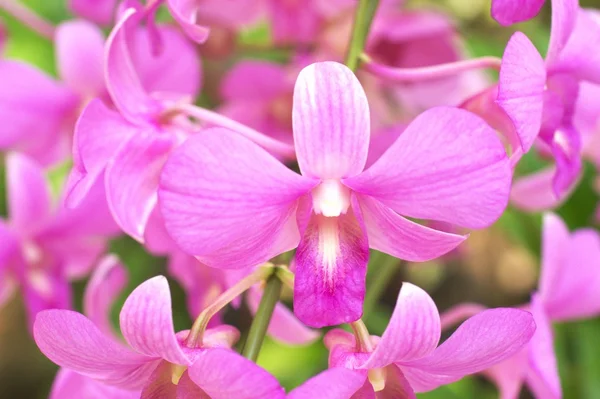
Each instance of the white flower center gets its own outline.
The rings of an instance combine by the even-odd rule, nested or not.
[[[321,214],[327,217],[336,217],[346,213],[350,205],[350,190],[337,179],[332,179],[328,180],[325,180],[318,185],[312,192],[313,202],[313,209],[316,214]]]

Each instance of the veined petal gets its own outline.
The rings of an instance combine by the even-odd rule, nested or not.
[[[304,211],[311,213],[310,219],[302,232],[302,238],[296,252],[296,274],[294,292],[294,312],[302,322],[312,327],[322,327],[355,321],[361,317],[365,290],[366,269],[369,256],[368,241],[359,207],[354,198],[353,204],[346,214],[335,217],[329,217],[313,214],[311,208]],[[299,215],[300,219],[305,215]]]
[[[542,115],[544,108],[544,89],[546,82],[546,70],[544,61],[536,49],[526,36],[520,32],[516,32],[509,41],[503,56],[499,79],[498,94],[496,102],[506,113],[513,123],[520,140],[523,151],[528,152],[539,133],[542,121]]]
[[[205,26],[197,24],[197,16],[198,6],[196,0],[167,0],[167,4],[170,12],[173,17],[181,27],[186,34],[194,41],[201,44],[207,40],[209,33],[209,28]]]
[[[239,268],[253,266],[295,247],[299,241],[299,234],[294,218],[297,200],[316,185],[317,181],[301,177],[288,169],[263,149],[247,139],[225,129],[216,128],[205,130],[191,137],[172,153],[162,172],[159,191],[160,205],[167,229],[172,237],[183,250],[196,256],[205,263],[212,267]]]
[[[285,398],[285,392],[275,378],[266,371],[251,361],[228,349],[213,348],[203,351],[188,369],[189,377],[205,392],[213,399],[227,399],[231,398],[248,399],[256,399],[271,398],[276,399]]]
[[[363,385],[367,379],[366,373],[341,367],[336,367],[324,371],[316,376],[311,378],[300,386],[290,392],[287,397],[289,399],[311,399],[315,398],[328,399],[350,399]]]
[[[159,179],[160,173],[167,159],[176,143],[174,138],[167,134],[161,134],[155,131],[139,132],[123,145],[110,161],[105,172],[106,191],[108,203],[115,220],[124,231],[139,241],[143,241],[145,226],[156,204]]]
[[[447,107],[436,107],[421,114],[412,122],[389,149],[368,169],[360,175],[342,180],[345,184],[360,194],[369,195],[401,214],[417,218],[438,220],[470,228],[482,228],[490,225],[499,217],[507,205],[512,175],[507,155],[495,132],[480,118],[464,110]]]
[[[80,94],[91,98],[104,95],[105,90],[103,70],[104,36],[100,28],[90,22],[79,20],[72,20],[60,24],[56,30],[55,37],[57,64],[60,77],[71,89]],[[102,0],[98,3],[107,3]]]
[[[293,125],[295,146],[299,165],[303,175],[325,179],[335,179],[357,175],[363,170],[367,158],[370,135],[370,120],[368,102],[364,91],[354,73],[344,65],[333,62],[323,62],[310,65],[301,71],[295,84],[293,106]]]
[[[551,31],[548,51],[546,57],[546,62],[550,65],[559,57],[561,52],[568,41],[576,24],[579,7],[579,0],[552,0],[551,3],[552,12],[551,25]]]
[[[546,0],[492,0],[492,4],[491,13],[493,18],[501,25],[508,26],[520,22],[526,21],[535,17],[540,11]]]
[[[80,398],[93,399],[137,399],[141,396],[139,391],[127,390],[115,387],[105,384],[66,368],[61,368],[56,376],[48,399]]]
[[[118,0],[69,0],[68,5],[70,11],[77,15],[92,21],[100,25],[108,25],[112,22]]]
[[[514,355],[528,343],[535,331],[535,321],[529,312],[515,309],[499,308],[484,311],[467,320],[457,329],[455,333],[430,355],[424,358],[412,361],[399,363],[403,372],[416,392],[424,392],[460,379],[466,375],[481,371]]]
[[[445,254],[460,245],[467,237],[436,230],[413,222],[399,215],[376,200],[366,196],[357,196],[360,205],[367,233],[370,248],[384,252],[404,260],[420,262],[434,259]]]
[[[179,365],[188,365],[192,362],[183,351],[176,337],[173,324],[170,292],[167,280],[162,276],[158,276],[144,282],[133,291],[125,302],[120,314],[120,324],[123,335],[127,342],[137,351],[147,356],[164,359],[171,363]]]
[[[88,283],[84,294],[83,303],[84,312],[91,321],[101,330],[104,335],[109,336],[114,333],[110,315],[112,306],[116,301],[119,295],[125,287],[127,283],[127,275],[124,267],[115,255],[107,255],[99,263]]]
[[[512,187],[510,199],[512,204],[519,209],[530,211],[538,211],[552,209],[556,208],[565,201],[573,190],[574,186],[557,197],[552,186],[556,170],[555,166],[533,174],[515,179]]]
[[[81,203],[91,188],[104,171],[108,162],[117,153],[118,149],[136,133],[136,127],[125,120],[117,112],[110,110],[99,98],[90,102],[82,112],[75,127],[73,150],[73,160],[74,164],[67,185],[66,205],[71,208],[76,207]]]
[[[38,231],[49,219],[51,210],[51,206],[50,189],[41,166],[27,156],[17,153],[11,153],[7,155],[6,163],[7,185],[8,209],[11,225],[21,234],[31,234]]]
[[[392,315],[389,323],[374,351],[361,368],[368,369],[385,367],[396,362],[403,362],[422,358],[432,353],[437,346],[441,335],[440,317],[432,298],[422,289],[410,283],[403,283]]]

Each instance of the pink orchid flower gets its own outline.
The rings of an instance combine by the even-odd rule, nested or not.
[[[370,247],[403,259],[421,261],[435,258],[458,246],[466,237],[426,228],[401,216],[444,221],[470,228],[482,228],[493,222],[506,206],[511,177],[507,155],[492,129],[477,117],[463,110],[442,107],[429,110],[415,119],[388,150],[368,169],[364,171],[369,141],[369,109],[364,92],[354,74],[343,65],[333,62],[311,64],[301,72],[295,86],[293,109],[294,142],[302,176],[292,172],[259,146],[224,129],[213,129],[192,137],[174,152],[163,169],[159,191],[161,209],[169,234],[182,249],[209,266],[225,268],[242,268],[262,263],[275,256],[296,247],[295,314],[307,325],[317,327],[357,320],[361,316],[366,268]]]
[[[275,378],[249,360],[242,357],[229,349],[236,341],[239,333],[233,327],[223,326],[205,331],[202,347],[188,348],[183,342],[187,332],[175,334],[172,320],[171,301],[167,280],[161,275],[143,283],[135,289],[127,299],[120,314],[121,331],[128,347],[115,340],[112,334],[106,334],[91,320],[76,312],[64,310],[48,310],[38,314],[34,327],[34,338],[41,351],[54,362],[65,368],[108,385],[127,390],[141,390],[141,398],[160,398],[190,397],[258,399],[268,397],[281,398],[285,395]]]
[[[110,25],[113,21],[117,6],[118,0],[69,0],[67,4],[70,11],[76,15],[103,26]]]
[[[491,11],[492,17],[499,23],[504,26],[508,26],[520,22],[526,21],[535,17],[539,13],[545,2],[545,0],[492,0]]]
[[[12,287],[16,284],[22,289],[31,323],[37,311],[50,308],[69,308],[71,304],[71,292],[69,281],[86,276],[100,255],[106,250],[108,238],[115,235],[118,231],[108,211],[102,186],[94,187],[88,199],[75,211],[53,206],[50,191],[41,167],[32,160],[21,154],[12,153],[7,156],[7,185],[9,220],[0,222],[0,298],[6,298]]]
[[[532,340],[525,349],[514,357],[485,372],[499,387],[502,399],[517,399],[524,382],[537,398],[552,399],[562,397],[560,383],[554,351],[551,323],[577,320],[599,316],[600,310],[600,237],[595,230],[586,228],[569,233],[568,228],[558,216],[553,214],[544,214],[543,230],[542,261],[539,289],[533,294],[531,304],[527,305],[534,316],[538,328]]]
[[[325,342],[330,351],[329,363],[330,369],[311,379],[288,395],[288,399],[306,399],[317,397],[325,399],[376,398],[416,398],[415,392],[425,392],[458,380],[467,375],[481,371],[517,353],[531,338],[535,330],[535,323],[530,313],[521,310],[500,308],[485,311],[469,319],[458,328],[454,334],[438,347],[441,334],[440,316],[432,299],[425,291],[409,283],[404,283],[388,326],[381,338],[364,336],[359,343],[352,334],[338,329],[330,331],[325,338]]]

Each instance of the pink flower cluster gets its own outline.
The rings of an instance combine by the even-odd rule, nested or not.
[[[469,237],[467,231],[490,227],[510,204],[529,212],[553,209],[566,200],[580,180],[584,158],[600,166],[598,108],[600,20],[596,12],[580,8],[577,0],[551,0],[552,28],[545,59],[522,32],[512,34],[501,60],[493,57],[469,59],[451,19],[439,12],[406,9],[400,0],[381,0],[354,66],[343,55],[352,53],[368,0],[292,0],[69,0],[68,7],[77,18],[52,26],[15,1],[4,0],[0,7],[54,42],[58,80],[21,61],[0,58],[0,148],[5,154],[8,217],[0,220],[0,304],[18,287],[24,297],[35,341],[42,353],[61,367],[50,397],[131,398],[409,398],[479,372],[495,382],[504,398],[517,398],[524,382],[539,399],[562,397],[553,349],[551,322],[600,315],[600,235],[590,228],[570,233],[559,217],[549,212],[544,215],[542,276],[530,303],[517,308],[458,307],[441,316],[432,298],[418,286],[404,282],[385,333],[380,337],[370,335],[362,321],[370,249],[407,261],[424,262],[446,255]],[[243,292],[252,313],[262,320],[274,278],[293,290],[293,311],[278,301],[266,320],[268,335],[289,345],[305,345],[321,338],[319,328],[349,324],[352,330],[330,329],[322,339],[329,352],[329,368],[287,394],[275,377],[235,350],[241,332],[221,320],[220,313],[228,304],[238,308]],[[128,281],[125,269],[117,257],[107,254],[110,240],[125,232],[154,255],[168,257],[167,271],[186,291],[189,311],[197,322],[188,330],[175,332],[169,284],[163,275],[146,280],[129,295],[118,317],[122,336],[113,330],[109,311]],[[285,62],[239,58],[246,50],[238,34],[260,24],[270,27],[270,49],[285,52]],[[534,18],[545,1],[493,0],[491,14],[502,26]],[[546,170],[513,180],[513,172],[526,153],[535,151],[550,162]],[[83,315],[74,311],[70,283],[88,276]],[[71,167],[67,177],[51,190],[47,176],[62,165]],[[200,94],[219,98],[215,110],[195,105]],[[471,315],[449,338],[441,342],[442,329]],[[486,67],[499,70],[496,83],[480,71]],[[0,50],[11,35],[0,29]]]

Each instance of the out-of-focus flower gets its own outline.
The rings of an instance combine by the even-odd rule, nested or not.
[[[491,11],[492,16],[499,24],[506,26],[516,23],[526,21],[535,17],[540,11],[546,0],[492,0]]]
[[[124,389],[142,391],[141,397],[175,397],[181,395],[192,397],[226,398],[233,397],[251,399],[268,397],[281,398],[286,395],[275,378],[252,362],[242,357],[229,349],[237,340],[239,333],[233,327],[223,326],[205,331],[201,347],[189,348],[182,343],[188,332],[175,334],[172,319],[171,300],[167,280],[159,275],[139,285],[127,299],[120,314],[121,331],[127,343],[127,347],[101,331],[91,320],[76,312],[65,310],[48,310],[38,314],[34,327],[34,339],[43,353],[60,366],[109,385]]]
[[[535,330],[535,324],[529,312],[513,309],[494,309],[485,311],[469,319],[458,328],[454,334],[438,347],[441,334],[440,317],[434,302],[425,291],[409,283],[404,283],[388,326],[381,338],[364,335],[357,338],[344,330],[333,330],[326,335],[325,342],[330,351],[329,363],[330,369],[313,378],[289,394],[290,399],[306,399],[315,397],[343,399],[355,397],[400,398],[415,398],[415,392],[425,392],[458,380],[466,375],[476,373],[513,355],[529,342]]]
[[[0,297],[6,297],[12,285],[18,285],[23,292],[31,323],[36,313],[43,309],[56,308],[69,308],[71,304],[70,280],[84,277],[88,274],[101,254],[106,250],[108,238],[116,234],[118,230],[108,211],[102,186],[93,187],[90,195],[77,211],[53,206],[50,191],[40,166],[24,155],[14,153],[7,156],[7,187],[9,211],[9,219],[5,222],[0,220],[0,233],[2,244],[0,251],[0,274],[4,274],[0,280]]]
[[[242,268],[261,263],[296,246],[295,314],[306,324],[317,327],[357,320],[361,314],[369,247],[412,261],[424,261],[438,257],[459,245],[466,237],[430,229],[400,216],[438,220],[470,228],[482,228],[493,222],[506,206],[511,177],[510,166],[504,149],[493,131],[479,118],[463,110],[442,107],[430,110],[415,119],[383,156],[364,172],[370,134],[368,105],[364,92],[353,73],[341,64],[326,62],[313,64],[300,73],[294,92],[293,121],[296,152],[302,176],[295,174],[253,143],[226,130],[213,129],[192,137],[169,157],[162,174],[159,192],[161,208],[169,233],[183,250],[210,266],[225,268]]]
[[[68,9],[76,15],[89,20],[97,24],[107,26],[113,21],[117,6],[118,0],[68,0]]]

